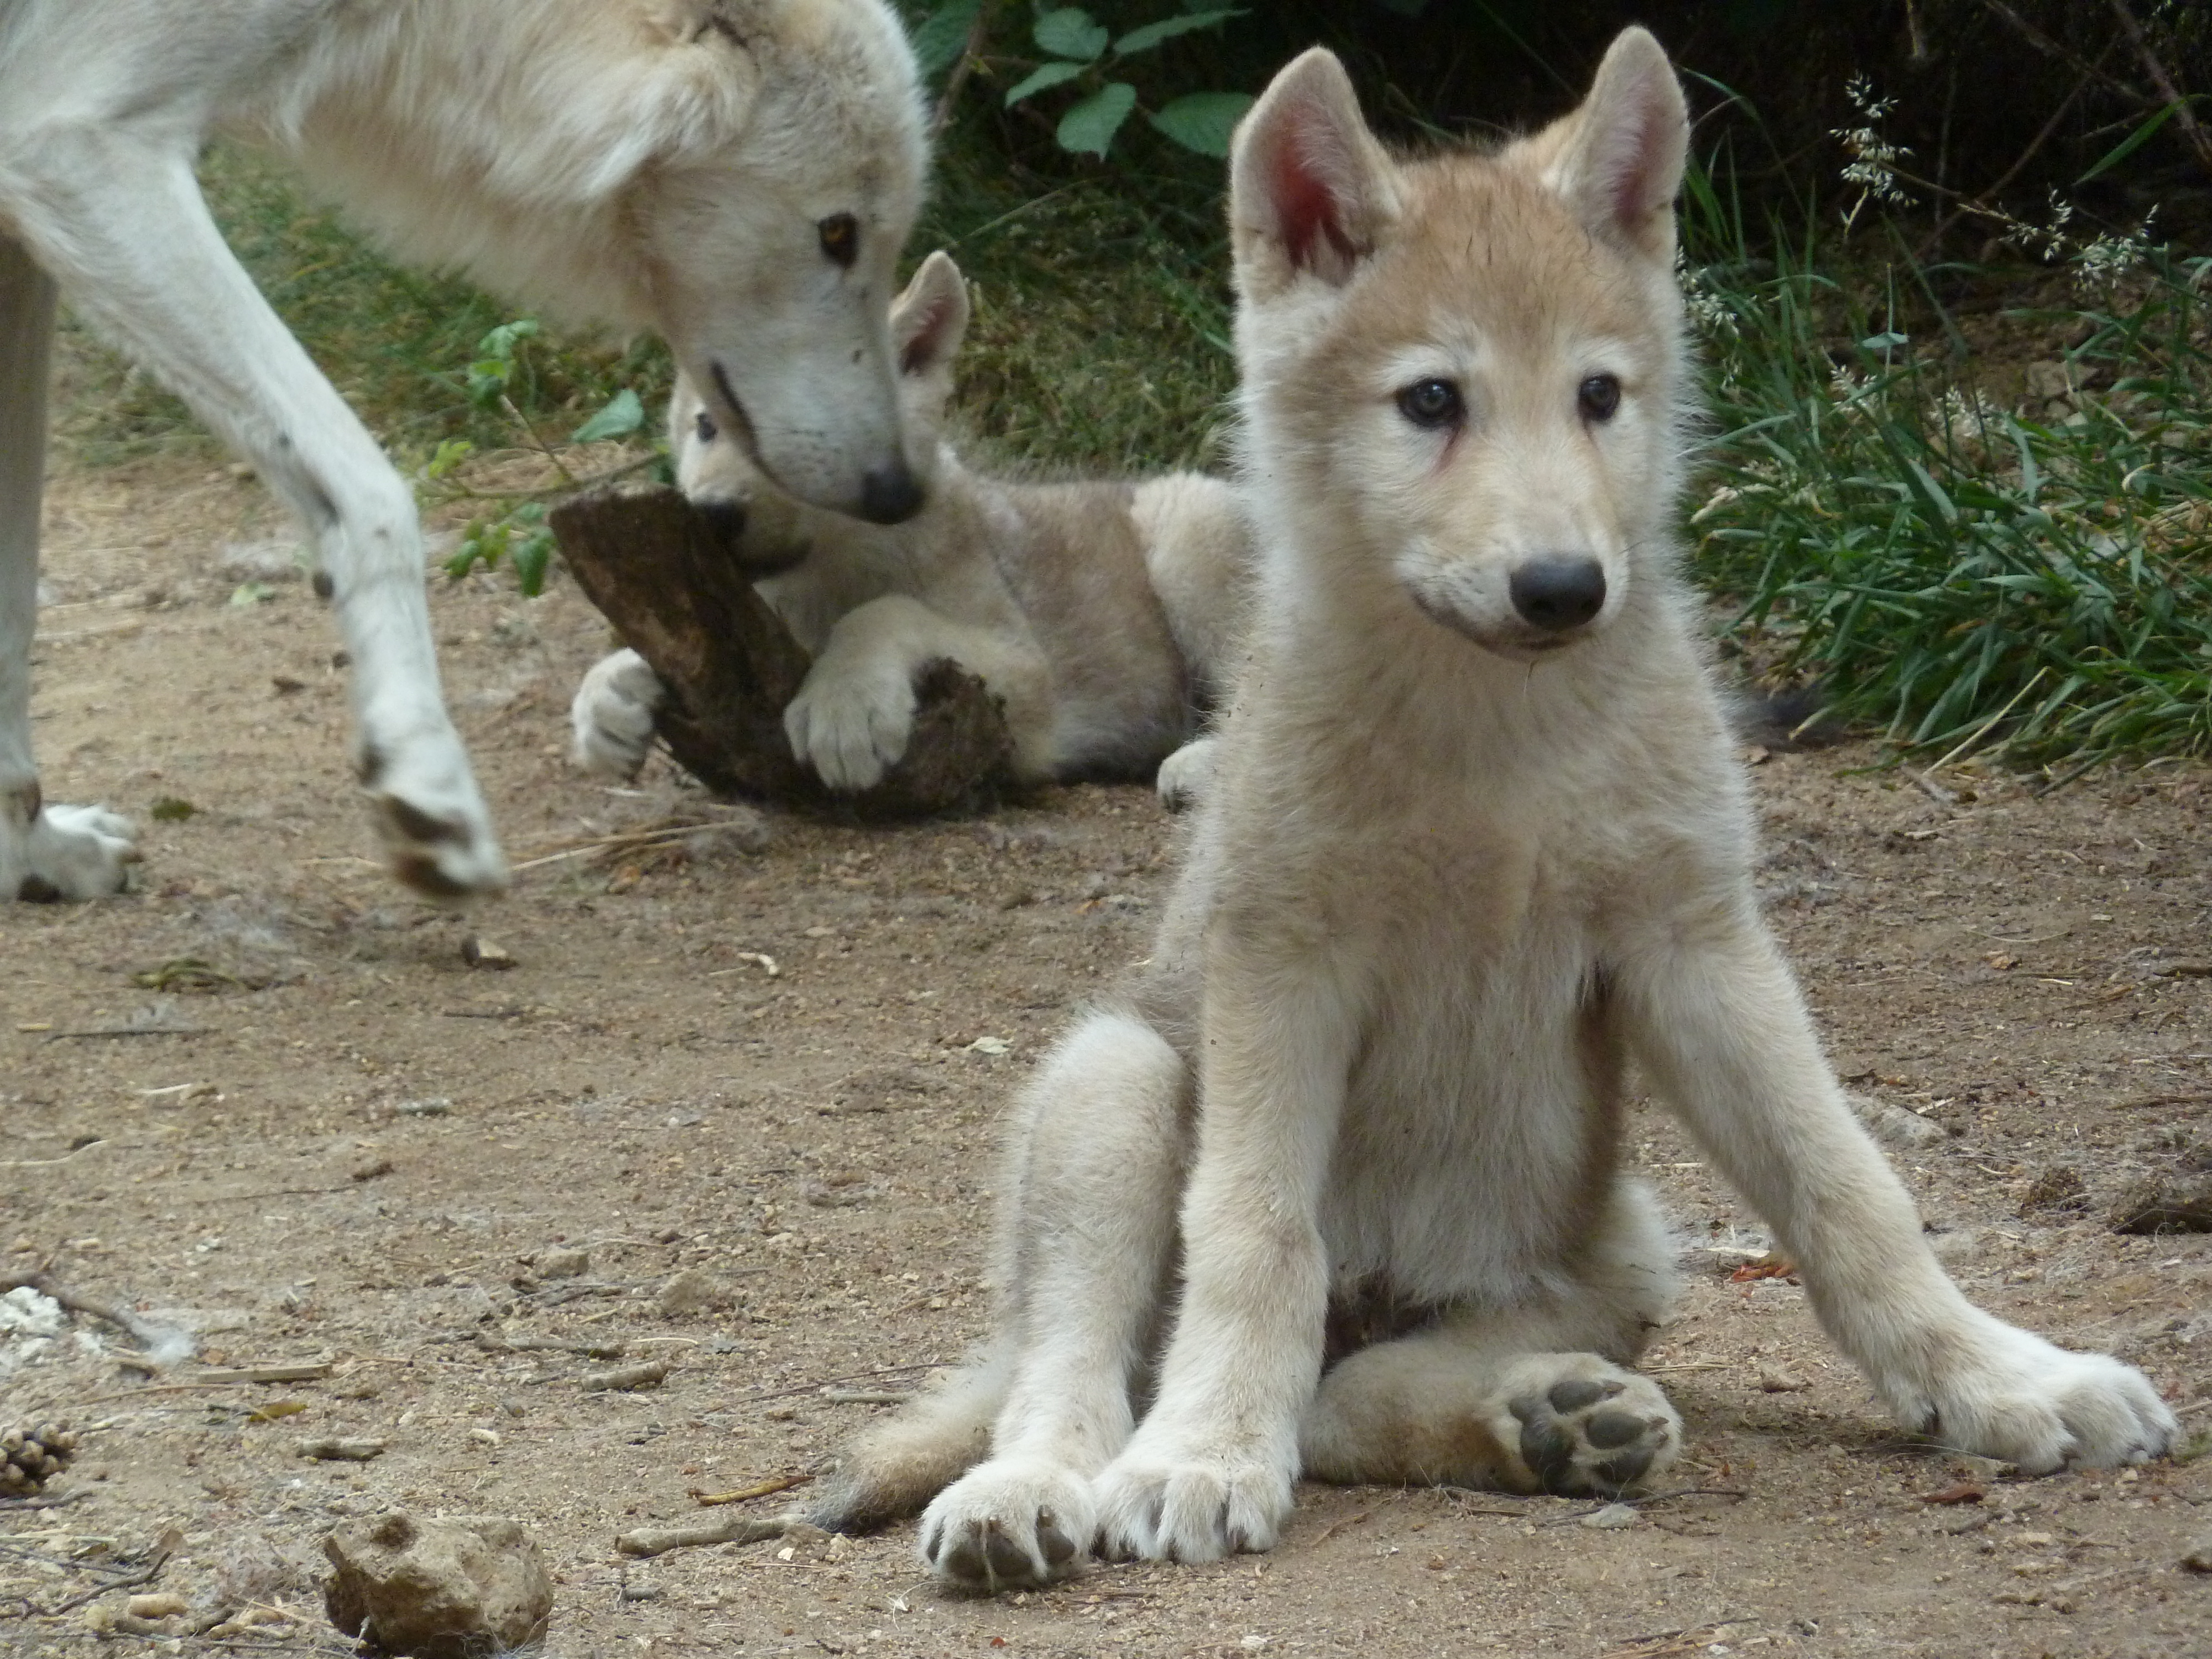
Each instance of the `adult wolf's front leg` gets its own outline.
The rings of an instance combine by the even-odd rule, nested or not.
[[[38,132],[16,155],[23,198],[10,203],[24,241],[84,311],[98,318],[217,431],[243,451],[313,532],[352,661],[358,771],[395,875],[427,896],[449,899],[500,889],[507,875],[477,786],[441,697],[425,596],[422,542],[410,489],[258,294],[217,234],[192,177],[191,145],[173,112],[154,107],[126,118]]]
[[[82,900],[118,891],[137,854],[129,822],[100,808],[45,805],[33,756],[30,727],[31,658],[37,611],[38,559],[48,362],[56,297],[53,285],[19,244],[0,234],[0,900]]]
[[[1097,1486],[1103,1545],[1108,1553],[1191,1562],[1272,1547],[1290,1504],[1298,1463],[1298,1422],[1319,1378],[1328,1276],[1318,1220],[1321,1192],[1343,1103],[1356,1020],[1345,996],[1286,941],[1270,951],[1242,940],[1207,953],[1199,1145],[1182,1212],[1184,1282],[1181,1311],[1154,1404],[1127,1449],[1102,1474]]]
[[[2143,1461],[2171,1449],[2177,1419],[2142,1373],[2108,1357],[2068,1352],[1972,1306],[1936,1262],[1905,1188],[1848,1110],[1820,1048],[1794,982],[1745,896],[1670,927],[1671,942],[1632,959],[1623,981],[1642,1054],[1661,1089],[1802,1268],[1816,1314],[1902,1423],[1956,1449],[2014,1462],[2030,1473]]]

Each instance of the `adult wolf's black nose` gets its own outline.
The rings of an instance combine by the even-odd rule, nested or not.
[[[717,540],[734,549],[742,540],[747,526],[747,511],[744,504],[739,501],[708,499],[693,501],[694,507]]]
[[[914,515],[924,505],[925,495],[921,487],[902,460],[888,467],[872,469],[863,477],[860,501],[860,517],[883,526],[902,522]]]
[[[1601,564],[1593,558],[1549,557],[1534,560],[1514,569],[1510,582],[1510,595],[1519,615],[1532,625],[1553,632],[1565,632],[1589,623],[1602,609],[1607,588]]]

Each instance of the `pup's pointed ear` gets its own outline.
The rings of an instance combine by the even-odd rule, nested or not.
[[[921,376],[949,365],[959,349],[970,316],[970,302],[964,278],[951,258],[940,249],[928,255],[890,309],[890,331],[902,375]]]
[[[727,21],[720,17],[712,0],[650,0],[641,13],[646,26],[665,38],[672,44],[688,44],[714,35],[734,41],[735,31]]]
[[[1348,76],[1334,53],[1313,47],[1281,70],[1237,129],[1232,145],[1231,216],[1237,268],[1248,288],[1256,282],[1261,293],[1308,273],[1340,286],[1379,244],[1399,214],[1394,166],[1365,124]]]
[[[1532,143],[1552,152],[1547,178],[1593,233],[1626,244],[1654,258],[1671,258],[1674,243],[1674,203],[1683,179],[1690,122],[1680,83],[1663,50],[1648,31],[1632,25],[1615,38],[1597,70],[1590,92],[1575,112]]]

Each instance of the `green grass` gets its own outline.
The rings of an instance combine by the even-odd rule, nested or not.
[[[1843,253],[1803,227],[1775,227],[1754,246],[1735,205],[1701,176],[1692,182],[1689,252],[1705,290],[1714,433],[1705,500],[1691,518],[1699,577],[1741,605],[1733,633],[1753,659],[1823,681],[1838,710],[1924,757],[1986,756],[2033,765],[2212,750],[2212,353],[2208,351],[2208,261],[2157,257],[2110,292],[2037,317],[2082,391],[2061,416],[2008,409],[1983,389],[1939,294],[1961,273],[1921,270],[1894,235],[1847,281]]]

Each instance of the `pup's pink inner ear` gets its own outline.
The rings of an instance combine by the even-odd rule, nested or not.
[[[1670,63],[1655,39],[1641,28],[1631,27],[1616,38],[1598,70],[1590,92],[1574,118],[1577,130],[1561,159],[1559,186],[1592,230],[1618,237],[1654,256],[1672,254],[1672,205],[1682,183],[1689,131],[1686,106]]]
[[[920,376],[949,362],[957,353],[969,318],[969,302],[964,279],[951,258],[939,250],[929,255],[892,308],[890,321],[902,375]]]
[[[1273,245],[1291,267],[1340,283],[1370,251],[1395,208],[1386,160],[1364,125],[1347,76],[1334,56],[1316,48],[1305,53],[1279,74],[1238,131],[1232,161],[1232,210],[1238,229]]]

